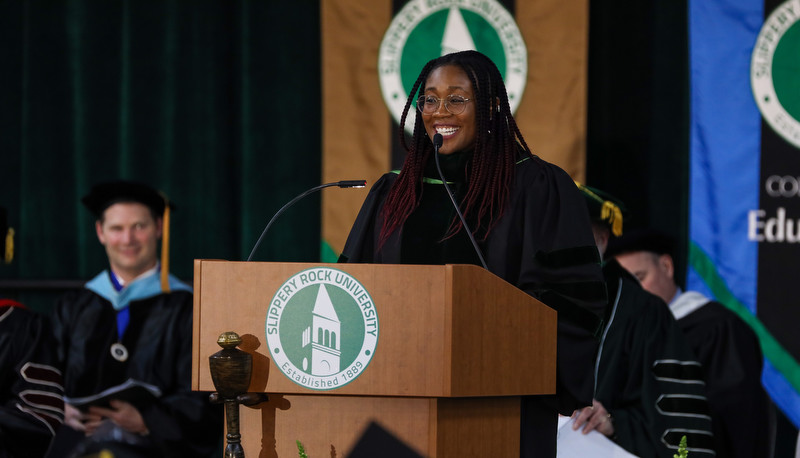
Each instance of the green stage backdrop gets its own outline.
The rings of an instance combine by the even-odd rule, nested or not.
[[[67,280],[84,281],[106,267],[104,252],[94,236],[93,218],[78,202],[94,182],[119,178],[143,181],[161,189],[178,205],[172,219],[171,268],[182,279],[192,282],[193,258],[245,259],[270,217],[289,199],[320,182],[320,45],[319,4],[315,1],[95,1],[91,0],[47,1],[0,0],[0,204],[9,209],[9,221],[16,230],[16,257],[11,265],[0,265],[1,295],[14,297],[37,309],[47,309],[56,291],[49,292],[8,286],[9,282]],[[306,199],[280,217],[257,253],[255,260],[312,261],[319,259],[319,195]]]

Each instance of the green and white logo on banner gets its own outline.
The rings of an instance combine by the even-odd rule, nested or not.
[[[316,390],[331,390],[345,385],[361,375],[374,355],[379,335],[378,317],[375,305],[369,293],[354,277],[340,270],[324,267],[316,267],[299,272],[284,282],[272,298],[267,313],[265,329],[269,350],[275,364],[284,375],[299,385]]]
[[[800,149],[800,0],[789,0],[777,7],[765,21],[756,41],[751,60],[751,84],[756,103],[764,119],[775,132],[795,147]]]
[[[456,51],[475,50],[487,55],[497,66],[504,78],[512,112],[518,108],[527,80],[527,51],[522,36],[513,16],[496,0],[410,0],[395,16],[380,44],[378,70],[383,97],[393,117],[398,123],[410,90],[424,65],[431,59]],[[409,115],[407,130],[413,131],[414,116]]]

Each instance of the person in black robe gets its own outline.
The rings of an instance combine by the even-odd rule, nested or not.
[[[170,205],[161,194],[146,186],[130,182],[108,182],[94,187],[82,201],[98,218],[95,231],[109,258],[110,269],[102,272],[86,284],[84,289],[67,294],[57,302],[52,317],[54,332],[59,344],[59,355],[64,372],[64,388],[67,402],[65,423],[84,437],[69,456],[81,456],[107,449],[119,456],[206,457],[218,447],[223,423],[220,407],[209,403],[208,394],[191,391],[192,325],[193,304],[191,288],[168,273],[166,263],[157,259],[157,242],[162,234],[162,217]],[[151,384],[161,390],[161,396],[126,402],[115,398],[108,406],[82,406],[80,410],[71,404],[74,399],[94,395],[130,379]],[[64,448],[69,449],[73,445],[65,438]]]
[[[658,296],[666,302],[703,368],[712,416],[718,457],[769,457],[770,449],[769,433],[771,421],[769,399],[761,383],[763,357],[758,339],[754,331],[739,316],[723,305],[708,298],[696,291],[683,291],[676,283],[674,273],[674,239],[653,229],[641,229],[624,235],[609,246],[609,253],[641,282],[643,288]]]
[[[604,262],[603,269],[610,300],[605,319],[606,326],[601,341],[596,367],[596,389],[593,406],[575,413],[574,429],[583,428],[584,433],[594,430],[601,432],[626,450],[638,456],[672,458],[678,449],[681,438],[686,435],[689,456],[714,457],[715,446],[712,431],[712,424],[701,366],[665,303],[658,297],[645,291],[632,276],[612,258]],[[597,189],[579,184],[586,201],[598,250],[605,255],[609,241],[621,235],[624,206],[619,200]]]
[[[56,347],[47,321],[44,317],[12,299],[0,298],[0,458],[43,457],[47,451],[56,431],[63,421],[64,409],[62,375],[56,363]],[[0,206],[0,261],[9,264],[13,258],[13,229],[8,226],[6,209]]]
[[[400,138],[408,153],[401,171],[384,174],[371,189],[352,227],[339,262],[427,264],[471,263],[482,266],[558,311],[557,392],[550,401],[550,411],[568,412],[591,403],[593,380],[592,367],[597,348],[600,319],[606,299],[599,263],[584,205],[570,177],[561,169],[532,154],[513,119],[501,74],[487,57],[472,50],[442,56],[427,63],[410,92],[399,129]],[[528,433],[535,428],[523,419],[521,445],[523,456],[555,454],[555,412],[551,424],[539,425],[549,432],[537,438]],[[405,121],[411,109],[415,112],[415,124],[410,146],[405,139]],[[523,411],[541,408],[541,399],[525,399]],[[432,139],[443,137],[436,155]],[[449,192],[463,214],[456,214]]]
[[[56,363],[55,343],[45,318],[11,299],[0,299],[0,458],[23,457],[41,457],[45,455],[57,430],[63,421],[64,409],[62,378]]]

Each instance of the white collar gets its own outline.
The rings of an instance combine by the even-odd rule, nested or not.
[[[675,296],[669,304],[669,307],[674,317],[678,320],[697,310],[710,302],[710,299],[698,292],[694,291],[690,291],[684,292],[679,288]]]

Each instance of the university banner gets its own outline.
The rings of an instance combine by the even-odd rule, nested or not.
[[[800,335],[796,331],[800,318],[800,304],[797,299],[800,262],[800,87],[800,0],[689,0],[691,114],[690,247],[687,287],[714,297],[741,316],[758,333],[765,359],[762,381],[775,403],[796,426],[800,426]]]
[[[585,172],[587,44],[588,36],[588,0],[540,0],[533,2],[517,0],[378,0],[367,2],[360,0],[322,0],[321,7],[323,93],[323,182],[366,178],[369,187],[384,173],[402,164],[403,153],[397,145],[397,120],[411,86],[426,60],[457,50],[475,49],[491,57],[504,76],[513,110],[526,141],[537,155],[564,168],[573,178],[583,181]],[[367,190],[333,190],[324,191],[322,198],[322,261],[336,261]]]

